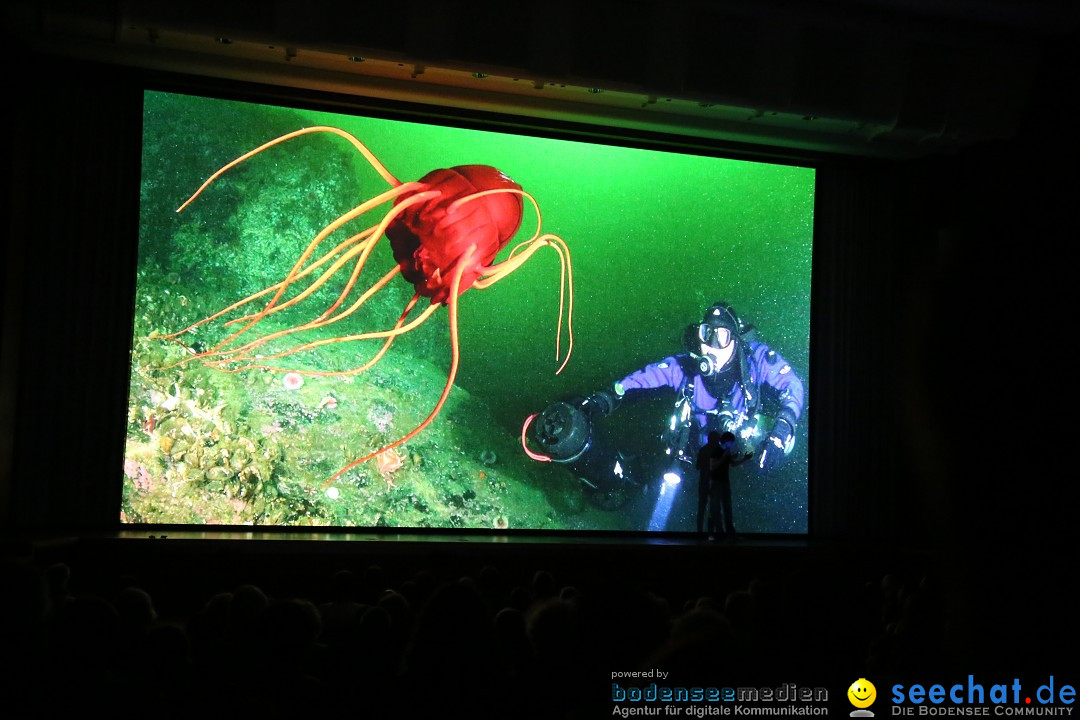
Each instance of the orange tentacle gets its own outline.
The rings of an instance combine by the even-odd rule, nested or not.
[[[563,240],[557,236],[549,234],[541,236],[542,215],[538,204],[533,196],[525,191],[513,188],[500,188],[475,193],[457,200],[448,207],[449,213],[461,205],[487,195],[502,193],[517,194],[529,200],[538,216],[536,230],[532,237],[517,244],[510,252],[506,260],[485,270],[486,277],[474,282],[474,286],[480,289],[488,288],[518,268],[542,245],[552,246],[560,254],[560,295],[559,318],[556,334],[556,362],[561,355],[562,320],[564,309],[567,313],[567,322],[568,344],[567,353],[556,373],[559,374],[565,369],[573,349],[572,315],[573,311],[573,280],[569,249]]]
[[[437,191],[423,191],[404,199],[388,212],[372,233],[376,243],[382,237],[390,223],[411,206],[439,197],[441,193]],[[356,263],[348,281],[337,299],[320,317],[327,318],[342,304],[354,286],[362,269],[374,247],[374,242],[363,253]],[[356,304],[342,316],[347,316],[360,305]]]
[[[373,240],[362,247],[360,256],[343,293],[344,296],[350,291],[359,273],[375,245],[389,223],[402,212],[412,205],[438,196],[437,192],[427,191],[418,193],[403,201],[389,212],[372,232]],[[276,311],[274,304],[285,288],[281,289],[272,301],[259,313],[252,316],[247,325],[207,352],[204,356],[225,355],[234,351],[221,349],[267,315]],[[318,281],[290,302],[294,302],[307,296],[328,279],[329,275],[350,259],[351,255],[347,254],[344,258],[339,259],[331,269],[324,273]],[[343,297],[339,296],[339,300],[319,318],[321,319],[339,304]],[[318,236],[313,244],[319,241]],[[302,257],[300,263],[307,258]],[[371,295],[367,294],[364,299]],[[309,246],[309,250],[314,246]]]
[[[422,188],[420,183],[411,182],[400,186],[360,205],[325,227],[312,241],[285,278],[274,296],[264,308],[254,316],[241,328],[228,337],[221,341],[208,352],[214,352],[226,346],[238,337],[246,332],[270,312],[284,293],[286,288],[294,281],[297,275],[316,247],[331,233],[346,223],[362,214],[376,205],[403,193]]]
[[[197,189],[195,193],[175,211],[179,213],[215,180],[230,169],[269,148],[294,138],[307,134],[318,132],[328,132],[344,138],[356,147],[372,166],[391,186],[396,187],[401,184],[370,151],[360,141],[350,134],[337,128],[325,126],[315,126],[291,132],[268,142],[242,155],[221,168],[213,174]]]
[[[476,250],[475,243],[466,252],[458,262],[452,283],[448,301],[451,348],[451,365],[445,386],[432,412],[414,429],[399,439],[348,464],[323,483],[322,488],[326,489],[347,471],[388,450],[400,446],[425,429],[438,415],[446,401],[452,388],[458,370],[460,357],[458,331],[458,298],[461,279],[465,270],[471,263]]]
[[[217,360],[205,361],[205,365],[220,366],[242,361],[250,357],[251,351],[273,340],[286,335],[307,330],[314,329],[335,323],[351,314],[379,290],[400,273],[400,267],[396,265],[381,278],[381,279],[365,291],[349,309],[336,316],[324,319],[318,319],[273,333],[254,340],[244,345],[220,354],[227,355]],[[299,349],[284,351],[268,357],[282,357],[292,354]]]
[[[393,338],[411,331],[427,320],[441,306],[437,305],[431,305],[418,317],[403,327],[382,331],[371,332],[339,337],[329,338],[310,342],[285,351],[266,356],[260,359],[265,360],[285,357],[300,352],[338,343],[380,338]],[[233,372],[249,369],[263,369],[280,371],[283,369],[264,365],[252,364],[226,371]],[[334,372],[334,374],[354,374],[359,370]]]
[[[268,311],[264,310],[263,314],[273,313],[307,297],[359,251],[360,255],[346,285],[335,302],[316,319],[255,340],[235,348],[220,349],[220,345],[210,351],[200,354],[201,358],[220,356],[219,360],[207,362],[212,365],[223,365],[245,359],[252,350],[275,338],[292,333],[324,326],[338,321],[350,315],[363,304],[379,289],[385,286],[390,279],[400,271],[400,267],[396,266],[380,280],[366,291],[345,311],[335,316],[330,315],[351,291],[375,244],[385,231],[386,227],[399,215],[411,206],[439,196],[438,191],[424,191],[416,194],[404,200],[391,210],[371,232],[372,241],[351,250],[342,257],[305,291],[289,301]],[[280,353],[270,357],[282,357]],[[291,354],[294,350],[283,354]]]
[[[364,253],[362,258],[366,258],[370,251],[370,247],[378,241],[378,237],[372,235],[376,225],[341,243],[333,250],[325,255],[318,261],[309,265],[294,278],[294,282],[307,275],[333,257],[338,255],[342,248],[354,243],[362,237],[369,238],[349,249],[341,256],[302,292],[283,303],[274,306],[266,315],[271,315],[282,311],[298,303],[309,296],[328,281],[342,266],[358,254]],[[223,324],[227,326],[241,323],[253,317],[259,313],[250,314],[230,320]],[[278,287],[280,283],[272,287]]]
[[[179,332],[164,337],[171,339],[267,293],[272,290],[276,290],[274,297],[257,313],[244,317],[248,320],[243,327],[219,342],[209,350],[186,357],[162,369],[178,366],[196,358],[200,359],[222,354],[220,351],[263,319],[275,307],[287,288],[297,279],[311,270],[300,270],[319,244],[331,233],[375,206],[402,194],[423,188],[420,183],[410,182],[386,192],[360,205],[336,219],[316,235],[283,281],[228,308],[198,322]],[[332,257],[334,253],[327,253],[322,260]],[[311,268],[321,264],[321,260]]]
[[[421,297],[415,293],[394,325],[392,330],[383,334],[386,339],[379,351],[368,361],[360,366],[346,370],[338,371],[321,371],[305,369],[291,369],[261,364],[251,364],[236,368],[226,369],[221,367],[221,371],[230,373],[256,369],[285,373],[290,372],[295,372],[302,375],[318,377],[339,377],[355,375],[366,371],[375,365],[388,350],[394,340],[417,325],[413,324],[408,328],[402,329],[402,325]],[[294,350],[268,357],[263,359],[286,356],[300,350]],[[434,312],[437,306],[433,306],[425,313],[425,319]],[[339,338],[334,342],[343,340]]]
[[[206,317],[179,331],[168,334],[162,334],[151,336],[162,339],[172,339],[189,332],[202,325],[212,321],[236,309],[278,289],[283,284],[279,282],[247,297],[211,315]],[[331,260],[336,255],[350,245],[363,240],[374,230],[374,226],[344,241],[317,261],[305,268],[297,275],[296,280],[304,277]],[[229,325],[250,316],[244,318],[231,320],[223,324]]]
[[[560,374],[566,367],[573,349],[573,278],[569,247],[560,237],[550,234],[545,234],[534,239],[518,252],[522,245],[518,245],[507,260],[483,269],[484,275],[474,283],[474,288],[487,289],[521,267],[539,248],[546,246],[552,247],[560,258],[560,298],[556,340],[556,362],[561,357],[562,321],[565,312],[567,320],[568,347],[566,355],[555,374]]]

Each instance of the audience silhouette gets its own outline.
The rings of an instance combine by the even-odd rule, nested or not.
[[[851,570],[823,560],[740,579],[719,570],[674,582],[620,576],[576,568],[527,569],[490,563],[462,572],[459,567],[339,567],[319,582],[271,594],[259,583],[241,581],[185,607],[174,598],[157,597],[129,576],[103,577],[101,568],[91,582],[79,564],[41,564],[32,557],[8,557],[3,564],[2,622],[3,690],[13,717],[87,716],[96,713],[162,718],[201,716],[301,717],[334,712],[360,717],[584,718],[610,714],[611,671],[662,668],[686,684],[781,682],[781,677],[835,686],[837,669],[852,677],[873,677],[878,687],[961,671],[972,649],[956,652],[949,616],[956,608],[940,582],[922,568],[878,572],[854,581]]]

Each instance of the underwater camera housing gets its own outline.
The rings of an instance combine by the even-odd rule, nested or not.
[[[551,461],[566,465],[580,482],[587,500],[596,507],[607,510],[619,509],[647,490],[646,486],[635,479],[628,457],[599,440],[596,435],[593,421],[595,416],[610,412],[589,399],[574,398],[568,401],[556,401],[540,413],[530,427],[529,438]]]

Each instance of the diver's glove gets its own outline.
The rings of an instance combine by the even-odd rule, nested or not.
[[[794,446],[794,420],[789,413],[781,412],[772,430],[759,446],[755,455],[755,462],[761,472],[770,472],[778,468]]]
[[[580,407],[591,417],[600,417],[608,415],[616,409],[620,403],[620,398],[613,392],[609,390],[600,390],[590,395],[582,402]]]

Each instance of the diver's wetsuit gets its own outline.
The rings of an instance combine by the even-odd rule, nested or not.
[[[753,421],[753,414],[759,405],[759,392],[763,384],[774,388],[779,394],[781,414],[788,414],[797,423],[804,406],[805,392],[803,383],[783,357],[761,342],[749,340],[744,347],[737,348],[736,354],[716,378],[707,381],[697,370],[697,363],[686,353],[667,357],[627,376],[617,383],[629,399],[637,391],[667,387],[689,399],[699,433],[689,451],[694,452],[705,443],[707,432],[718,427],[709,420],[722,411],[730,413],[735,425],[732,429],[738,436],[738,429]]]

